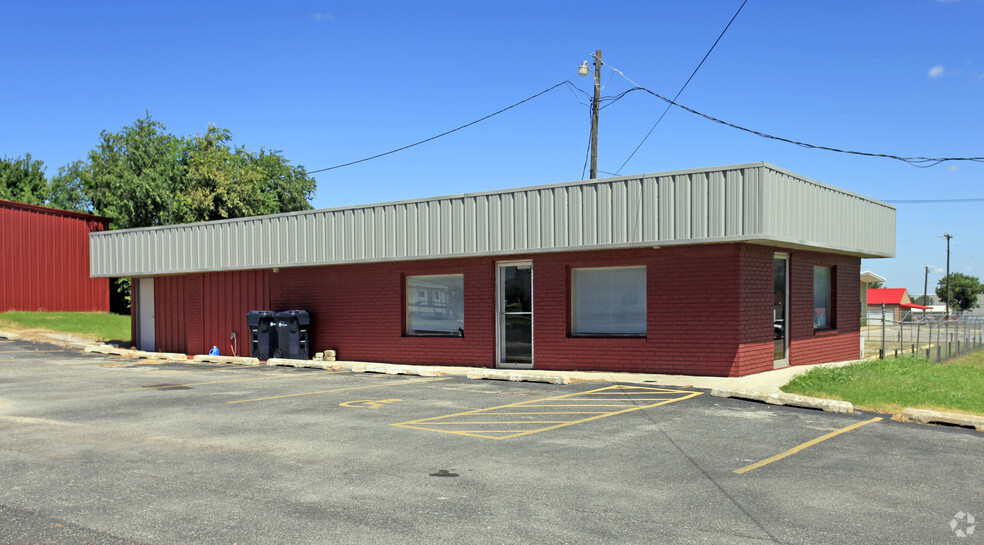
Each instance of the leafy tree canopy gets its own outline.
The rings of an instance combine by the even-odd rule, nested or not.
[[[254,150],[233,146],[231,131],[210,125],[205,133],[189,137],[179,137],[167,132],[164,124],[153,119],[149,113],[117,132],[102,131],[97,147],[89,152],[87,158],[62,167],[49,182],[45,182],[40,161],[32,161],[30,156],[0,162],[0,198],[98,214],[112,219],[111,228],[121,229],[244,217],[310,209],[309,201],[316,188],[315,182],[301,166],[293,166],[278,151]],[[127,279],[117,281],[118,296],[128,300],[129,286]]]
[[[48,192],[48,185],[45,177],[43,162],[39,160],[33,160],[31,154],[27,153],[22,157],[11,159],[6,157],[0,158],[0,199],[38,205],[46,203]]]
[[[302,167],[292,165],[277,151],[252,151],[242,147],[233,147],[231,131],[210,125],[204,135],[179,137],[167,132],[164,124],[147,115],[117,132],[102,131],[97,147],[89,152],[86,161],[77,161],[60,169],[48,186],[47,205],[56,207],[94,213],[112,218],[112,228],[121,229],[244,217],[310,209],[309,200],[315,191],[315,182]]]
[[[984,288],[980,281],[977,277],[967,275],[957,272],[949,274],[950,298],[950,307],[955,308],[959,311],[963,311],[976,307],[978,302],[978,295]],[[935,291],[941,301],[945,301],[947,294],[947,280],[946,277],[939,281]]]
[[[869,283],[868,282],[867,287],[870,289],[880,289],[884,287],[884,282],[880,281],[877,281]]]

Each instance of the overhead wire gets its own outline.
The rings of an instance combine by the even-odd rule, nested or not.
[[[311,174],[328,171],[372,160],[414,147],[431,141],[453,133],[486,120],[516,107],[551,91],[565,84],[571,87],[577,88],[569,80],[565,80],[529,97],[481,118],[444,132],[417,142],[382,153],[361,159],[325,168],[313,170],[308,170],[306,174]]]
[[[984,202],[984,197],[977,198],[964,198],[942,199],[902,199],[884,200],[884,202],[892,204],[926,204],[949,203],[961,203]]]
[[[791,139],[780,137],[734,124],[700,112],[676,102],[657,93],[639,85],[616,69],[612,69],[617,71],[627,80],[637,86],[625,92],[643,91],[676,107],[714,122],[767,139],[772,139],[810,149],[816,149],[840,153],[871,157],[887,158],[901,161],[918,168],[928,168],[944,162],[959,161],[984,162],[984,157],[947,157],[937,158],[917,156],[903,156],[843,149],[826,146],[811,144]]]
[[[691,74],[687,80],[676,94],[673,100],[676,101],[689,84],[735,20],[748,0],[744,0],[729,22],[719,35],[715,41]],[[672,106],[668,104],[661,115],[629,156],[616,171],[616,176],[634,156],[646,141]]]

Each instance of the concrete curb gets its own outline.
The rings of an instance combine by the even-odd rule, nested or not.
[[[194,363],[215,363],[234,364],[255,366],[261,364],[257,358],[247,357],[220,356],[200,355],[195,355],[192,360]]]
[[[135,358],[156,359],[161,360],[185,362],[189,359],[185,354],[173,353],[151,352],[136,350],[118,348],[110,345],[99,344],[97,345],[88,345],[84,347],[83,351],[89,353],[97,353],[111,355],[116,355],[124,357]]]
[[[574,373],[552,372],[528,372],[513,370],[485,369],[475,369],[467,372],[465,376],[469,379],[478,379],[499,380],[521,382],[538,382],[562,385],[584,382],[611,382],[607,379],[598,377],[585,377]]]
[[[300,368],[310,368],[330,370],[339,369],[340,365],[336,362],[309,360],[303,360],[280,358],[272,358],[266,361],[266,365],[271,366],[282,366]]]
[[[900,416],[902,420],[924,424],[939,423],[943,423],[973,428],[980,432],[984,432],[984,416],[979,416],[911,408],[904,409]]]
[[[853,412],[853,406],[850,402],[811,397],[785,393],[765,393],[753,390],[730,388],[713,388],[710,396],[719,397],[749,399],[775,405],[784,405],[816,409],[839,414],[849,414]]]
[[[422,366],[391,364],[358,363],[342,365],[336,364],[336,368],[343,367],[353,372],[360,373],[373,373],[393,375],[411,375],[427,377],[436,377],[447,376],[447,373],[437,370]]]

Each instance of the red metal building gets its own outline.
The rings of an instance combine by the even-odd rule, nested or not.
[[[81,311],[109,311],[109,279],[90,277],[90,262],[89,233],[107,230],[110,220],[104,217],[0,200],[0,312],[13,311],[49,311],[58,312]]]

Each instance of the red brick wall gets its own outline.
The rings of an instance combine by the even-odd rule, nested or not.
[[[225,336],[234,328],[241,328],[241,351],[248,352],[243,314],[248,310],[308,310],[312,319],[311,352],[334,348],[343,360],[495,367],[496,341],[496,263],[500,260],[533,260],[535,369],[601,370],[732,376],[745,375],[772,369],[772,262],[775,249],[746,243],[554,253],[496,258],[490,257],[292,268],[269,271],[228,272],[187,275],[159,283],[159,298],[180,297],[188,322],[161,315],[180,311],[177,304],[158,306],[158,340],[182,337],[168,329],[186,327],[186,345],[189,352],[203,352],[216,342],[207,336]],[[790,252],[790,363],[813,363],[857,358],[859,342],[859,258],[795,251]],[[647,269],[647,334],[643,337],[581,337],[570,335],[570,286],[571,268],[646,265]],[[413,337],[405,335],[404,286],[408,275],[464,274],[465,337]],[[812,265],[825,264],[837,267],[836,309],[837,331],[822,333],[812,331]],[[171,282],[183,283],[181,289],[168,287]]]
[[[861,307],[858,280],[860,273],[860,258],[808,252],[794,252],[790,259],[790,364],[794,365],[856,360],[860,355],[860,319]],[[834,311],[836,329],[814,331],[813,326],[813,272],[813,266],[835,266]]]
[[[314,352],[334,348],[344,360],[478,366],[495,366],[495,322],[494,261],[488,257],[450,260],[368,264],[282,269],[271,277],[271,302],[274,310],[306,310],[311,314],[312,326],[311,348]],[[463,274],[465,297],[465,337],[419,337],[405,336],[404,286],[406,276]]]
[[[774,272],[773,265],[775,248],[752,245],[742,245],[739,260],[739,276],[738,304],[740,317],[738,334],[740,346],[735,365],[731,370],[731,376],[743,376],[773,369],[774,346],[773,323]]]

